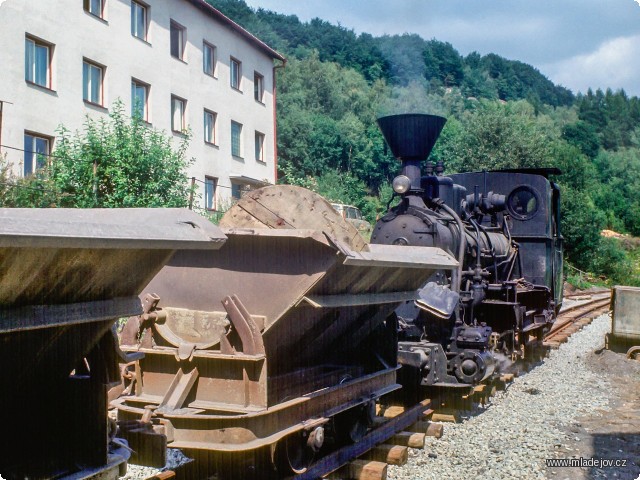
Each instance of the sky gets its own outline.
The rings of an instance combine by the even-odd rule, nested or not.
[[[553,81],[571,89],[574,93],[599,88],[625,89],[628,94],[640,96],[640,0],[245,0],[252,8],[262,8],[280,13],[297,15],[302,22],[317,17],[360,33],[366,32],[374,35],[416,33],[424,38],[450,42],[463,56],[475,50],[482,54],[494,53],[513,60],[518,60],[532,65]]]

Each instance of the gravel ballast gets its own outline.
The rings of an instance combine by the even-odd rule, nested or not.
[[[179,449],[167,449],[167,461],[165,467],[161,469],[136,465],[132,464],[128,464],[126,476],[120,477],[120,480],[143,480],[149,478],[162,472],[162,471],[171,470],[189,461],[189,459]]]
[[[529,372],[515,379],[505,392],[498,392],[481,413],[472,415],[459,424],[445,424],[444,436],[439,440],[428,436],[424,450],[412,450],[408,464],[402,467],[389,466],[388,479],[434,479],[465,478],[526,479],[545,478],[545,459],[571,456],[570,444],[576,439],[572,438],[571,427],[579,426],[578,419],[586,415],[601,415],[609,411],[609,396],[610,386],[605,375],[594,374],[586,364],[587,355],[604,345],[604,336],[610,329],[611,320],[608,314],[599,317],[571,338],[557,350],[553,350],[545,360]]]

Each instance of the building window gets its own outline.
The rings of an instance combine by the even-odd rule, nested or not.
[[[250,191],[251,190],[251,186],[246,184],[232,182],[231,185],[231,195],[233,199],[240,199],[245,193]]]
[[[145,41],[147,40],[148,20],[147,21],[148,13],[148,7],[136,1],[131,0],[131,35]]]
[[[186,129],[185,117],[186,107],[186,100],[180,98],[172,95],[171,100],[171,126],[173,131],[183,133]]]
[[[171,20],[170,25],[170,47],[171,55],[177,59],[184,60],[184,50],[186,38],[186,29],[177,23]]]
[[[216,194],[217,180],[216,178],[205,176],[205,208],[208,210],[216,210]]]
[[[149,121],[148,112],[149,85],[143,83],[136,80],[132,80],[131,89],[131,117],[138,117],[145,121]]]
[[[25,80],[31,83],[47,88],[51,88],[51,59],[52,45],[36,40],[32,38],[26,37],[25,42]]]
[[[25,132],[24,139],[24,176],[27,176],[33,173],[37,170],[45,166],[47,162],[47,158],[50,153],[50,138],[30,133]]]
[[[231,87],[235,89],[240,90],[241,86],[241,62],[231,57],[230,65],[231,73]]]
[[[205,109],[204,112],[204,142],[211,144],[216,144],[216,113]]]
[[[215,76],[216,62],[216,47],[204,41],[203,46],[203,69],[204,73],[211,76]]]
[[[232,121],[231,124],[231,135],[232,151],[232,155],[238,157],[242,157],[242,143],[241,139],[242,129],[242,125],[236,122]]]
[[[254,97],[257,102],[263,103],[264,91],[264,77],[260,74],[254,71]]]
[[[95,64],[85,60],[83,63],[83,99],[88,102],[99,105],[103,105],[103,84],[104,72],[103,68]]]
[[[83,0],[84,4],[84,10],[89,13],[99,18],[103,19],[104,7],[104,0]]]
[[[261,133],[256,131],[255,134],[255,159],[258,161],[264,162],[264,145],[265,135]]]

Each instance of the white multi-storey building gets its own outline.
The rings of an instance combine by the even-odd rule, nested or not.
[[[177,145],[187,127],[193,133],[186,156],[196,158],[187,175],[196,179],[204,208],[215,209],[248,187],[276,183],[275,69],[285,61],[281,55],[202,0],[0,0],[0,149],[20,175],[30,175],[54,148],[56,128],[61,124],[73,131],[81,129],[87,116],[95,118],[106,115],[116,99],[120,99],[132,114],[137,110],[150,125],[174,135]]]

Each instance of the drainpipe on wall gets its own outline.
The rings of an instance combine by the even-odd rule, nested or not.
[[[0,148],[2,144],[2,123],[3,105],[4,101],[0,101]],[[0,153],[1,155],[1,151],[0,149]]]
[[[2,125],[3,115],[3,109],[5,104],[13,105],[13,103],[4,100],[0,100],[0,147],[2,144],[2,131],[3,123]],[[2,3],[1,0],[0,3]],[[0,152],[1,154],[1,149]]]
[[[277,127],[276,104],[276,90],[276,70],[279,69],[284,68],[286,64],[286,60],[282,60],[282,65],[274,65],[272,74],[273,76],[272,81],[273,113],[274,135],[274,184],[276,184],[278,179],[278,174],[277,170],[278,166],[278,159],[277,136]]]

